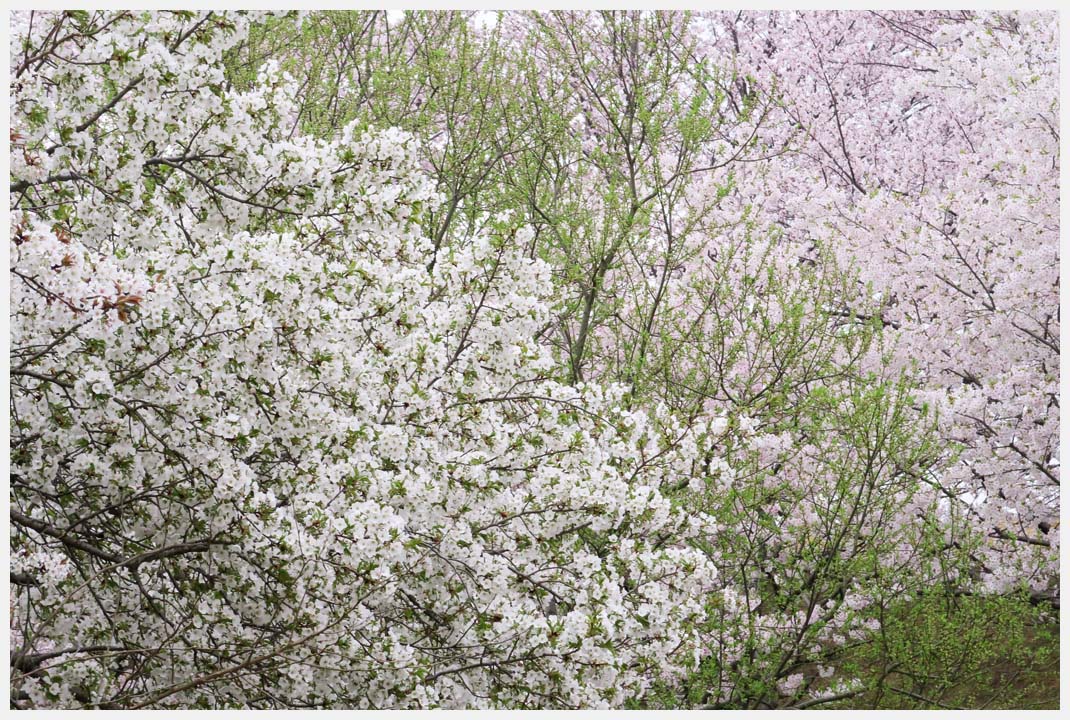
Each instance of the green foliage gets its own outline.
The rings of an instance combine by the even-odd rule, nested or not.
[[[882,617],[882,627],[872,640],[844,657],[841,668],[866,680],[866,693],[846,705],[885,709],[1000,708],[1040,709],[1058,707],[1059,623],[1051,608],[1032,604],[1027,596],[985,597],[932,594],[910,602],[896,600],[875,611]]]
[[[866,616],[879,620],[880,628],[863,641],[821,658],[822,665],[833,670],[830,678],[820,678],[817,663],[802,664],[796,670],[805,673],[810,691],[816,696],[850,695],[838,700],[797,704],[816,709],[936,710],[941,709],[1054,709],[1059,707],[1059,621],[1052,609],[1033,604],[1024,596],[987,597],[932,594],[912,600],[896,599],[867,611]],[[710,688],[721,682],[726,669],[709,660],[679,684],[658,683],[646,697],[629,705],[634,709],[667,708],[685,709],[704,706]],[[766,680],[744,678],[738,696],[742,699],[771,697],[772,686]],[[844,679],[854,680],[851,692],[835,692]],[[755,707],[754,703],[741,702],[717,707]]]

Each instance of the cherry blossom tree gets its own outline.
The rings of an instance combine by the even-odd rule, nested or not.
[[[781,154],[761,191],[773,195],[765,210],[793,236],[821,241],[843,259],[857,261],[861,281],[884,303],[878,315],[888,334],[897,337],[899,364],[915,368],[926,389],[924,397],[941,411],[941,432],[952,450],[928,478],[981,537],[974,560],[987,588],[998,593],[1024,583],[1039,594],[1057,593],[1059,530],[1058,372],[1059,334],[1058,42],[1056,21],[1050,14],[898,13],[756,13],[714,17],[722,29],[716,38],[757,87],[777,88],[781,111],[770,120],[793,151]],[[846,315],[865,313],[846,305]]]
[[[529,231],[503,215],[483,218],[480,229],[437,253],[416,222],[442,199],[418,168],[413,144],[398,131],[358,134],[351,124],[329,142],[293,133],[298,85],[268,63],[247,92],[226,88],[221,55],[241,39],[247,17],[208,13],[29,13],[12,17],[12,471],[13,693],[19,707],[244,707],[595,706],[613,704],[693,665],[708,592],[715,588],[716,568],[695,542],[711,533],[708,516],[680,509],[658,490],[692,474],[704,438],[662,409],[640,412],[622,408],[624,387],[564,386],[547,377],[553,359],[533,338],[549,314],[547,267],[519,252]]]

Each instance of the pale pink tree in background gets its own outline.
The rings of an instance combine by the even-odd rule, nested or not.
[[[999,592],[1024,581],[1037,591],[1050,591],[1058,576],[1059,453],[1058,442],[1059,276],[1058,33],[1053,14],[889,13],[734,13],[711,16],[713,52],[732,57],[746,83],[777,93],[781,103],[770,124],[780,131],[769,143],[784,147],[757,184],[742,186],[763,197],[763,213],[803,247],[819,244],[860,270],[859,296],[881,300],[880,321],[898,344],[895,356],[902,368],[916,372],[926,391],[919,396],[939,410],[941,435],[951,442],[951,452],[926,479],[951,501],[948,511],[967,515],[986,542],[975,550],[986,586]],[[846,304],[844,314],[857,316],[858,310]]]

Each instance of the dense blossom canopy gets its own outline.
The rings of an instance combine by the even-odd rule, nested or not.
[[[21,683],[33,704],[243,704],[253,700],[265,675],[285,702],[366,707],[554,703],[597,706],[641,689],[648,669],[671,674],[717,574],[706,556],[680,542],[709,528],[702,516],[675,509],[657,489],[692,471],[697,440],[666,415],[622,411],[620,389],[571,388],[543,378],[551,358],[531,337],[548,316],[546,267],[521,255],[509,218],[488,219],[485,232],[452,246],[428,269],[429,242],[414,230],[411,215],[437,199],[404,136],[394,131],[356,137],[348,130],[329,143],[287,135],[296,85],[267,66],[252,93],[223,89],[219,54],[239,36],[232,20],[166,14],[112,17],[77,51],[84,64],[36,67],[17,46],[13,181],[20,203],[13,213],[13,572],[27,579],[16,612],[15,651],[27,670],[54,656],[67,664]],[[55,42],[56,25],[94,22],[36,15],[16,28],[33,47]],[[593,553],[579,535],[586,530],[605,537],[602,553]],[[122,112],[92,117],[122,99]]]
[[[1021,594],[1035,604],[1058,603],[1058,38],[1049,14],[785,13],[232,14],[177,12],[24,12],[11,15],[10,197],[12,702],[21,707],[345,707],[612,707],[641,701],[707,707],[802,707],[860,696],[871,686],[835,660],[886,631],[896,605],[916,597]]]
[[[938,485],[989,536],[984,575],[991,588],[1002,591],[1026,577],[1040,588],[1058,571],[1059,437],[1059,221],[1058,28],[1049,13],[1024,14],[1011,17],[925,14],[771,14],[734,17],[729,35],[738,43],[740,63],[758,82],[781,92],[779,127],[798,149],[774,161],[767,206],[791,236],[826,240],[841,258],[858,263],[861,278],[881,299],[880,320],[898,340],[897,356],[904,367],[916,367],[926,387],[925,397],[940,410],[942,434],[951,441],[956,461],[940,469]]]

